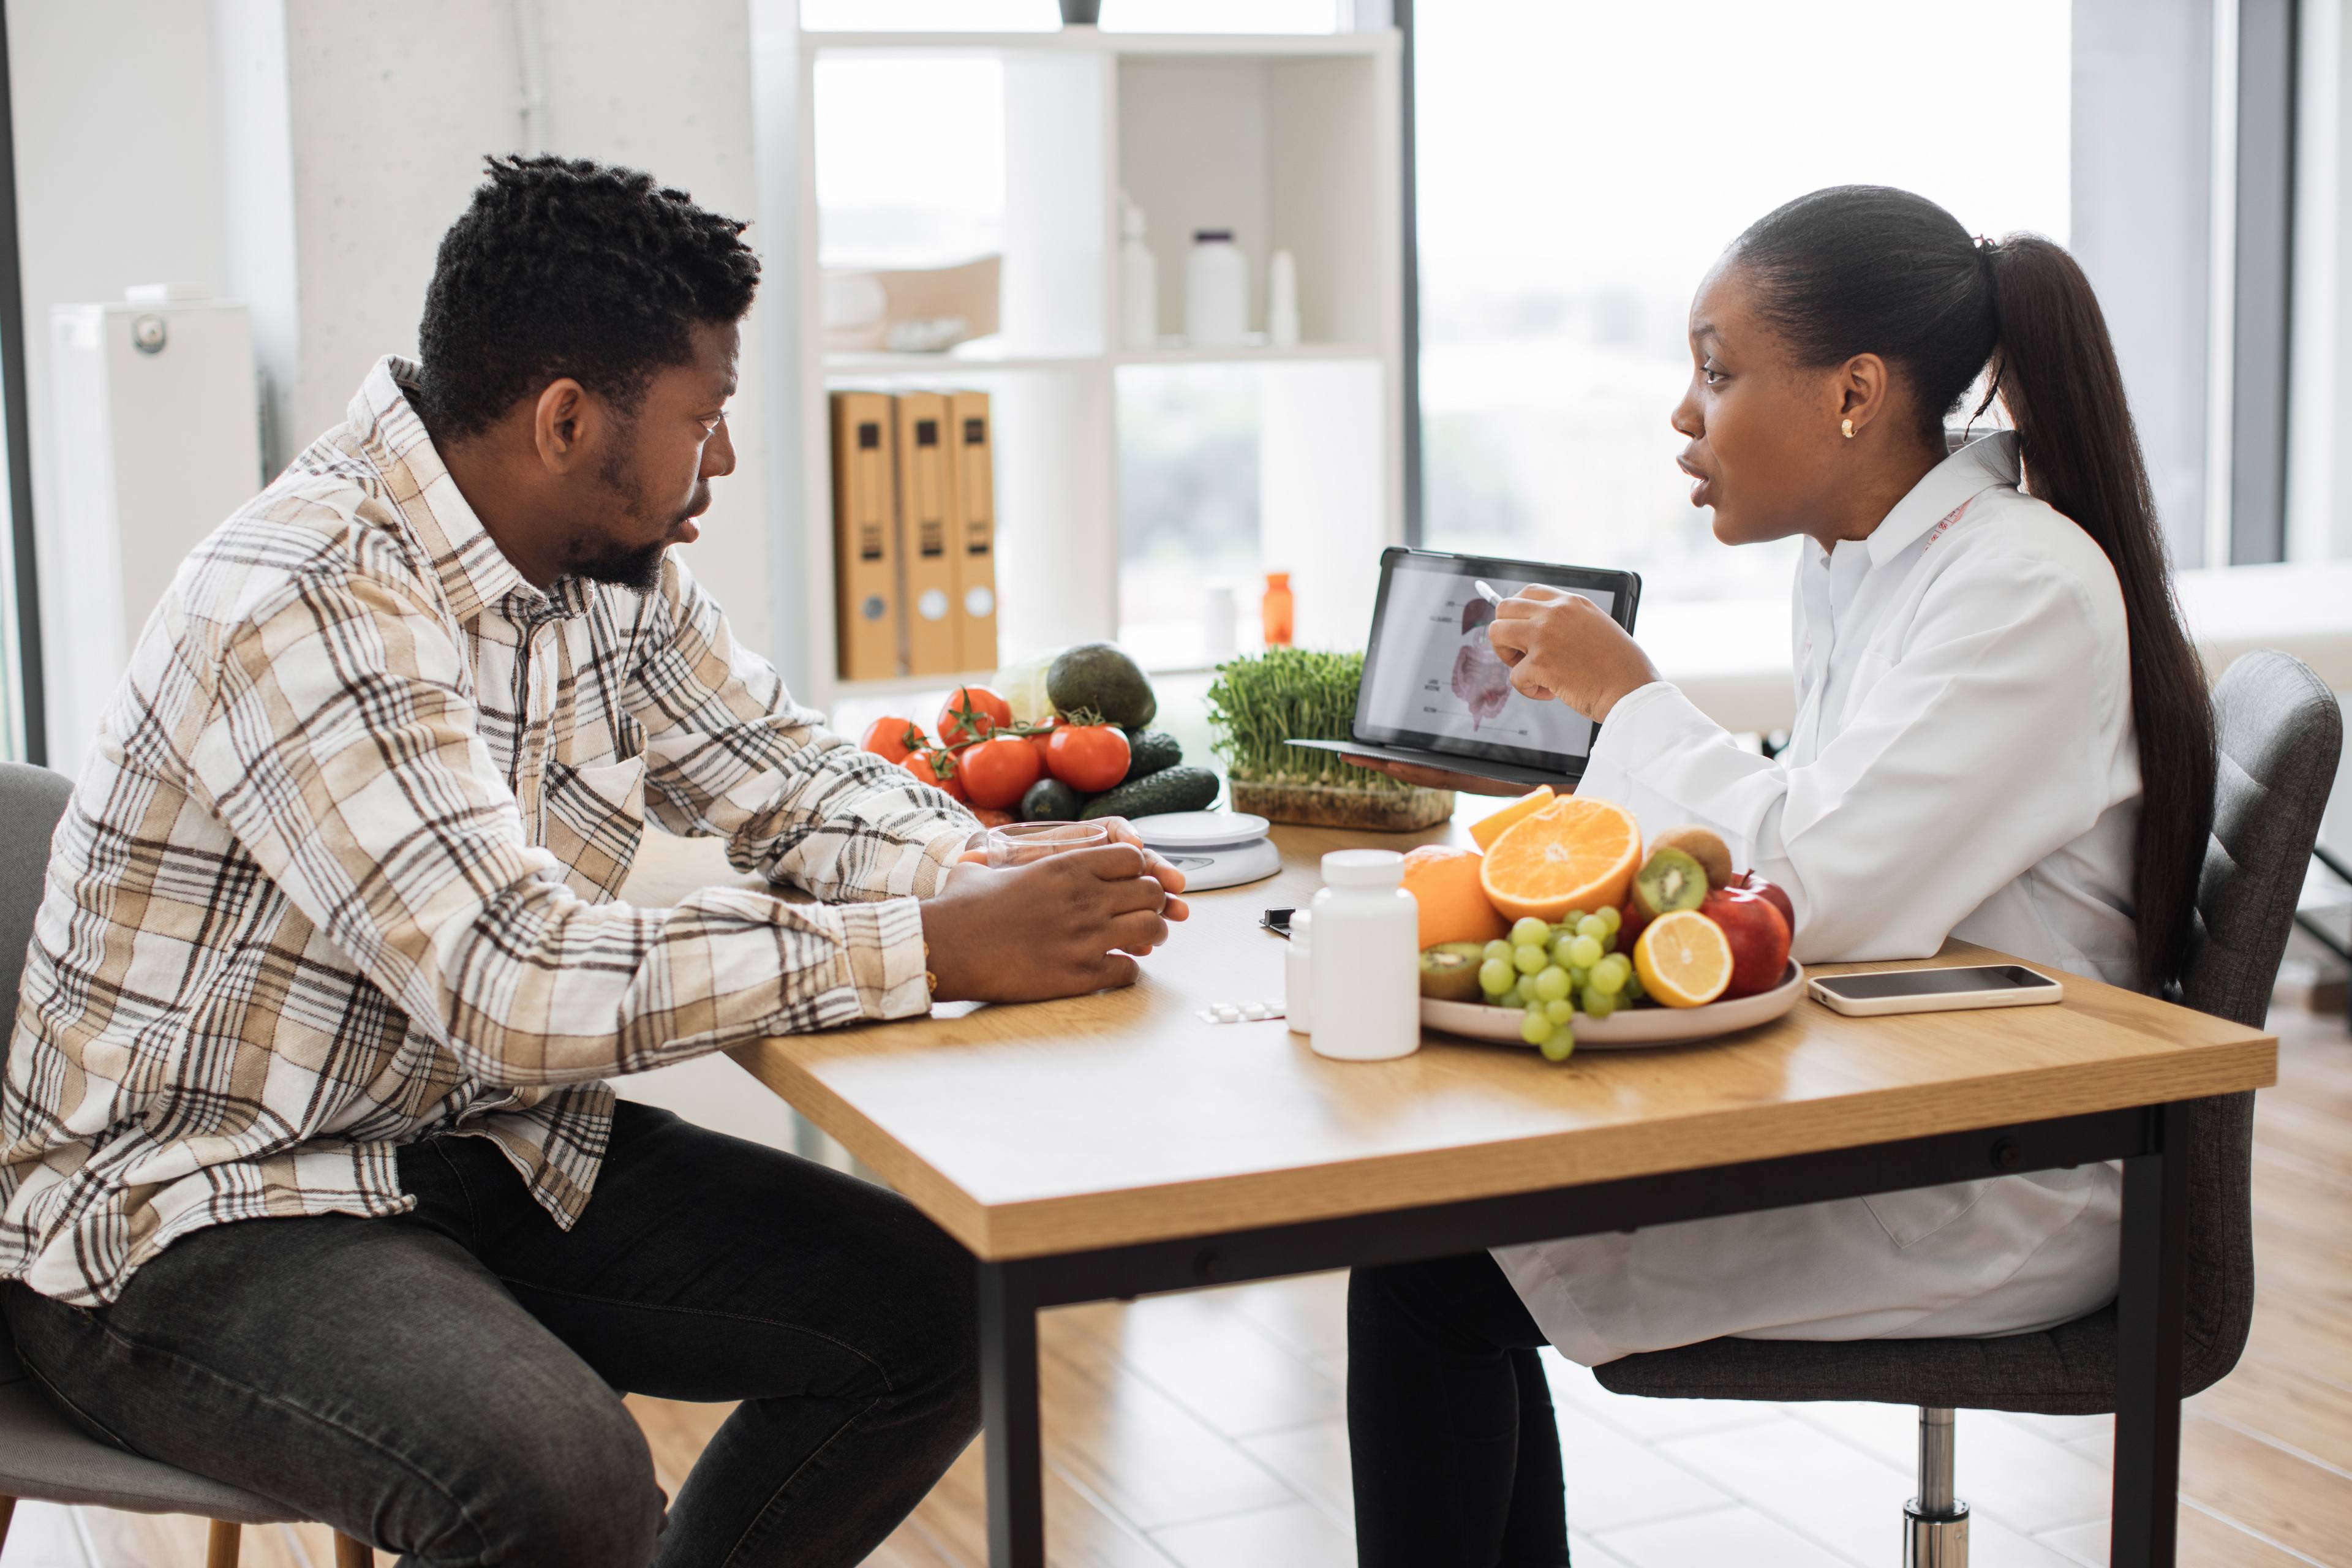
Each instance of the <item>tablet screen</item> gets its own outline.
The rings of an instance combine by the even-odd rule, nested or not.
[[[1505,597],[1538,582],[1587,597],[1622,624],[1631,618],[1629,599],[1639,588],[1633,574],[1398,550],[1385,555],[1381,596],[1356,723],[1357,738],[1541,767],[1585,757],[1596,726],[1556,700],[1536,701],[1517,692],[1486,637],[1495,611],[1472,584],[1482,578]]]

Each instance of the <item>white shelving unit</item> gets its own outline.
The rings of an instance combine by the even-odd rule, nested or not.
[[[798,619],[817,706],[945,690],[957,676],[843,683],[836,668],[828,396],[834,389],[973,387],[992,393],[995,426],[1001,658],[1119,634],[1119,388],[1122,376],[1180,364],[1247,367],[1257,382],[1260,534],[1267,563],[1294,573],[1301,642],[1353,645],[1369,620],[1380,549],[1402,541],[1400,48],[1392,29],[1312,36],[1136,35],[1072,28],[1040,34],[803,33],[799,55],[799,286],[805,563]],[[1000,333],[949,354],[823,354],[816,110],[832,61],[917,62],[948,57],[995,60],[1003,72],[1004,212]],[[1231,227],[1253,267],[1252,326],[1263,327],[1265,264],[1276,249],[1290,249],[1298,266],[1302,343],[1289,348],[1118,348],[1118,194],[1123,188],[1144,211],[1157,263],[1162,330],[1181,325],[1185,253],[1193,228]]]

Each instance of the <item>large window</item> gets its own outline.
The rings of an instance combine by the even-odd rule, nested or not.
[[[1916,0],[1877,5],[1702,0],[1653,6],[1568,0],[1442,0],[1415,6],[1424,544],[1640,570],[1651,602],[1776,595],[1785,590],[1794,544],[1728,550],[1714,542],[1673,460],[1683,443],[1666,422],[1691,374],[1685,331],[1693,289],[1729,239],[1779,203],[1824,184],[1898,184],[1939,201],[1974,233],[2027,229],[2068,239],[2070,7],[2066,0],[1983,0],[1962,10]]]

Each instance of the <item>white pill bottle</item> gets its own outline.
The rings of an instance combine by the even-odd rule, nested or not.
[[[1411,1055],[1420,1045],[1417,907],[1412,895],[1402,889],[1402,856],[1389,850],[1359,849],[1328,852],[1320,862],[1325,885],[1312,901],[1312,1047],[1319,1056],[1344,1060],[1385,1060]]]
[[[1232,346],[1244,343],[1248,328],[1248,267],[1229,229],[1203,229],[1195,231],[1186,267],[1186,332],[1189,343],[1194,347]]]

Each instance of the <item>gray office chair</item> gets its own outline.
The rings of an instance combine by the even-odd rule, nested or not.
[[[152,1513],[186,1513],[212,1520],[206,1568],[236,1568],[242,1525],[300,1521],[301,1516],[268,1499],[97,1441],[62,1415],[33,1382],[0,1318],[0,1546],[4,1546],[16,1503],[19,1499]],[[26,951],[41,897],[51,839],[71,791],[69,780],[43,768],[0,762],[0,1018],[13,1022]],[[336,1537],[336,1568],[372,1568],[374,1554],[367,1545],[339,1533]]]
[[[1906,1563],[1921,1568],[1967,1568],[1966,1503],[1954,1496],[1952,1425],[1955,1406],[2047,1414],[2112,1413],[2117,1361],[2116,1309],[2112,1306],[2051,1331],[1998,1339],[1881,1340],[1842,1343],[1726,1339],[1618,1360],[1595,1369],[1599,1382],[1614,1393],[1649,1396],[1789,1402],[1831,1400],[1919,1405],[1919,1494],[1906,1510]],[[2220,757],[2213,826],[2197,903],[2196,945],[2180,997],[2187,1005],[2252,1027],[2261,1028],[2323,812],[2336,778],[2344,726],[2336,698],[2306,665],[2283,653],[2260,650],[2234,662],[2214,689]],[[2200,1101],[2192,1112],[2183,1394],[2203,1391],[2233,1368],[2250,1330],[2253,1289],[2251,1189],[2252,1092]]]

